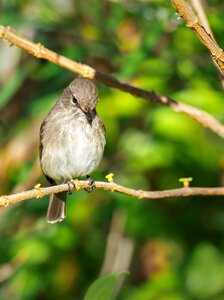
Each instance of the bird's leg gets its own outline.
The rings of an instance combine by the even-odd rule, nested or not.
[[[96,186],[95,181],[88,175],[87,174],[86,178],[89,183],[89,187],[84,189],[86,190],[85,191],[89,192],[88,193],[94,190]]]
[[[68,194],[71,195],[72,194],[72,190],[75,188],[76,188],[74,181],[70,180],[65,180],[64,179],[63,184],[67,183],[68,187]]]

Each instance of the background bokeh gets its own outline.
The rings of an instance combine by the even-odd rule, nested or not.
[[[45,218],[48,202],[48,197],[26,201],[0,210],[0,299],[26,300],[35,299],[82,299],[88,287],[100,274],[115,270],[113,258],[120,246],[119,265],[123,262],[130,265],[130,274],[125,281],[117,299],[128,300],[147,300],[224,299],[224,197],[201,197],[158,200],[140,200],[119,194],[96,190],[89,194],[84,191],[78,191],[69,196],[67,217],[64,222],[54,225],[47,224]],[[38,0],[0,0],[0,24],[9,25],[19,33],[67,57],[90,65],[98,70],[140,87],[164,94],[207,111],[224,123],[224,107],[223,92],[217,72],[208,52],[182,20],[178,20],[170,1],[152,0],[118,0],[114,1],[88,0]],[[92,176],[95,180],[105,180],[105,175],[112,172],[117,183],[138,189],[159,190],[180,187],[179,178],[192,176],[194,186],[222,186],[224,182],[224,142],[213,133],[193,120],[168,108],[153,104],[98,83],[100,95],[98,112],[107,127],[107,144],[103,160],[99,168]],[[8,194],[32,188],[36,183],[48,184],[40,170],[38,158],[39,127],[43,119],[62,91],[76,75],[49,62],[38,59],[4,41],[0,41],[0,194]],[[219,44],[224,49],[223,31],[224,5],[222,0],[203,1],[209,21]]]

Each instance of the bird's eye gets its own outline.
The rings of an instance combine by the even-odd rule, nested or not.
[[[73,104],[77,105],[78,103],[78,102],[75,96],[72,94],[72,99],[71,100]]]

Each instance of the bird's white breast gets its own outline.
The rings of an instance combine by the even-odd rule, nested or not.
[[[44,128],[42,143],[43,147],[42,153],[41,164],[44,173],[57,182],[90,174],[99,164],[102,157],[105,143],[105,138],[100,119],[97,116],[93,119],[92,124],[89,124],[84,114],[76,117],[67,114],[65,115],[54,115],[53,120],[49,119]]]

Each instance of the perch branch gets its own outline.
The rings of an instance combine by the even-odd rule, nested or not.
[[[219,46],[214,38],[210,33],[206,31],[205,27],[203,26],[194,12],[191,6],[184,0],[172,0],[173,3],[177,9],[178,13],[179,12],[186,22],[186,25],[192,29],[199,39],[210,52],[213,59],[218,65],[221,72],[224,74],[224,55],[223,51]]]
[[[127,195],[132,196],[139,199],[145,199],[143,198],[152,199],[158,199],[174,197],[202,196],[224,196],[224,187],[209,188],[197,187],[186,187],[174,189],[159,191],[149,191],[137,190],[125,187],[117,184],[113,182],[105,182],[95,181],[96,188],[98,188],[112,192],[118,192]],[[33,198],[40,198],[44,196],[48,195],[52,193],[58,193],[64,191],[68,191],[68,184],[63,184],[59,185],[43,188],[35,188],[31,190],[11,195],[0,196],[0,207],[6,207],[10,205],[15,203]],[[89,187],[89,181],[82,181],[74,180],[74,190],[77,190]]]
[[[16,33],[9,27],[5,27],[0,25],[0,38],[4,39],[17,46],[26,50],[33,55],[39,58],[45,59],[61,66],[71,71],[89,79],[101,81],[103,83],[108,86],[122,90],[131,94],[151,101],[155,103],[165,105],[177,112],[180,112],[185,114],[211,130],[224,139],[224,125],[223,125],[211,115],[204,111],[186,104],[176,101],[166,96],[159,95],[153,91],[147,91],[119,81],[113,77],[103,74],[99,72],[87,65],[76,62],[66,57],[60,55],[44,47],[42,44],[38,43],[36,44],[29,40],[21,36]]]

